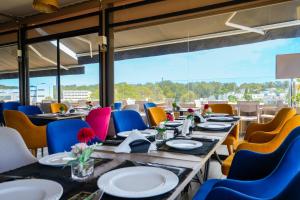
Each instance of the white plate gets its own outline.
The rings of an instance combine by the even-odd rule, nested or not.
[[[178,139],[174,140],[171,140],[167,142],[166,143],[167,146],[177,149],[185,150],[189,150],[201,147],[203,144],[203,143],[198,141],[192,140],[183,140]]]
[[[226,113],[213,113],[208,115],[211,117],[224,117],[230,115]]]
[[[37,114],[36,116],[49,117],[54,117],[58,115],[59,114],[53,113],[45,113],[41,114]]]
[[[183,124],[183,122],[181,121],[169,121],[165,123],[165,126],[179,126]]]
[[[63,193],[63,189],[61,185],[58,183],[53,181],[41,179],[22,179],[24,180],[20,180],[5,182],[0,184],[0,199],[3,200],[19,200],[17,199],[24,200],[59,200]]]
[[[147,129],[145,130],[139,130],[140,133],[146,137],[153,136],[155,136],[157,133],[157,131],[153,129]],[[117,133],[118,136],[121,137],[125,138],[127,137],[132,133],[134,132],[132,131],[125,131]]]
[[[178,177],[173,172],[161,168],[141,166],[135,167],[128,167],[114,170],[104,174],[98,180],[98,187],[106,193],[114,196],[128,198],[144,198],[151,197],[163,194],[168,192],[176,187],[179,181]]]
[[[221,116],[219,117],[211,117],[208,119],[215,121],[221,121],[219,122],[226,121],[232,121],[235,119],[232,117]]]
[[[231,124],[219,123],[204,123],[196,125],[198,126],[205,129],[210,130],[224,130],[222,129],[230,128],[231,126]]]
[[[54,166],[64,166],[70,161],[76,159],[74,158],[73,158],[71,153],[69,152],[61,152],[63,153],[58,153],[50,155],[44,157],[39,160],[39,163],[43,165]]]

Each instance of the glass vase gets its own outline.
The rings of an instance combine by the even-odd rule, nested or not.
[[[89,159],[89,160],[83,163],[77,162],[72,163],[71,166],[71,175],[72,179],[80,182],[85,181],[91,176],[93,175],[94,171],[94,159]]]

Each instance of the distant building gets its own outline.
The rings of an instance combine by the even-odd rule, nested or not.
[[[19,101],[19,89],[0,89],[0,101]]]
[[[92,92],[87,90],[63,90],[62,99],[65,101],[75,101],[86,100],[90,99]]]

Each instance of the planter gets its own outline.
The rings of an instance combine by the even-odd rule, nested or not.
[[[92,174],[93,176],[94,168],[94,159],[89,159],[86,163],[75,162],[71,164],[71,175],[72,179],[80,182],[83,181],[87,180]]]

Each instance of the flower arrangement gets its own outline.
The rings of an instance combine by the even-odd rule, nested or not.
[[[175,102],[172,103],[173,111],[179,111],[180,110],[180,106]]]
[[[190,108],[188,108],[187,112],[189,113],[187,117],[187,119],[189,119],[193,120],[194,118],[194,111],[195,113],[194,109]]]
[[[59,108],[61,114],[65,113],[66,112],[64,106],[61,105]]]
[[[156,136],[155,136],[157,141],[161,141],[164,140],[165,137],[164,137],[166,129],[165,125],[164,124],[163,122],[161,125],[160,123],[160,125],[156,127],[157,132]]]
[[[205,104],[204,106],[203,113],[204,115],[209,114],[213,113],[212,112],[212,110],[208,104]]]
[[[167,113],[166,115],[167,121],[174,121],[174,117],[171,113]]]

